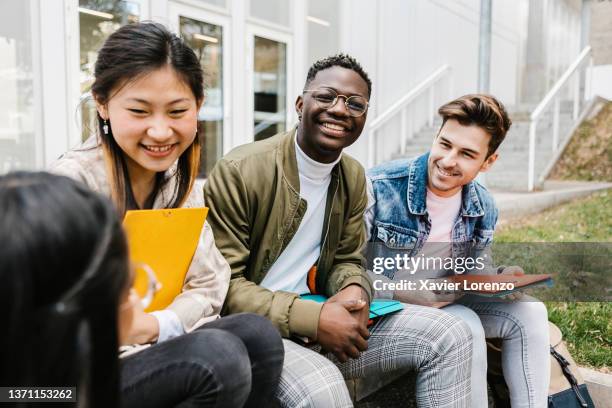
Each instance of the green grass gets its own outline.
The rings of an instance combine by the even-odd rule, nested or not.
[[[550,179],[594,181],[612,181],[612,102],[606,104],[594,118],[584,121],[576,131],[560,159],[555,166],[550,176]]]
[[[514,221],[509,225],[502,225],[495,233],[495,242],[610,242],[612,238],[612,190],[607,190],[583,199],[579,199],[564,205],[559,206],[519,221]]]
[[[495,238],[495,242],[612,242],[612,189],[550,209],[519,221],[508,222],[498,228]],[[570,351],[578,364],[585,365],[609,372],[612,367],[612,302],[546,302],[549,313],[549,319],[560,328]]]

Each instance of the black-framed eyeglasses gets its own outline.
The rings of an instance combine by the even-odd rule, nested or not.
[[[363,115],[368,111],[369,103],[367,99],[361,96],[355,95],[349,97],[344,95],[339,94],[332,89],[328,88],[319,88],[321,89],[309,90],[304,90],[303,93],[312,93],[312,97],[319,106],[324,109],[328,109],[336,105],[340,96],[345,99],[344,104],[352,117],[359,117]]]

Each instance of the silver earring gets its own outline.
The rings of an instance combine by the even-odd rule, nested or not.
[[[107,135],[109,134],[109,131],[108,120],[104,119],[103,130],[104,134]]]

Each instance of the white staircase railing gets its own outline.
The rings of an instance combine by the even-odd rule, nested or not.
[[[369,131],[368,144],[368,167],[370,168],[378,164],[378,160],[376,148],[376,136],[381,127],[386,124],[398,114],[401,114],[400,129],[400,145],[401,153],[405,153],[407,140],[413,137],[415,132],[415,126],[412,125],[416,119],[413,114],[408,108],[417,97],[427,91],[429,92],[429,99],[427,115],[427,122],[429,126],[433,126],[435,115],[434,96],[434,88],[437,83],[444,78],[448,76],[448,96],[452,95],[452,81],[450,77],[452,71],[449,65],[443,65],[430,75],[381,114],[376,117],[368,126]]]
[[[586,46],[579,55],[563,74],[530,115],[529,136],[528,182],[528,190],[533,191],[535,187],[535,149],[537,133],[537,125],[542,116],[550,105],[553,104],[552,135],[552,148],[555,153],[559,147],[559,132],[560,112],[561,92],[569,81],[573,79],[573,106],[572,117],[575,124],[579,116],[581,85],[584,80],[585,84],[585,95],[590,95],[590,92],[586,90],[587,75],[582,75],[580,70],[586,61],[589,61],[589,68],[593,63],[591,53],[591,46]]]

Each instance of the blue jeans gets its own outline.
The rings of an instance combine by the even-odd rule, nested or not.
[[[504,377],[510,393],[511,404],[512,408],[546,408],[550,375],[549,334],[547,311],[544,304],[526,296],[520,301],[509,302],[489,301],[473,296],[466,296],[454,304],[444,307],[443,310],[461,318],[471,328],[473,340],[472,379],[472,407],[487,407],[487,356],[485,338],[502,338],[502,365]]]
[[[280,335],[268,320],[258,315],[245,313],[228,316],[206,324],[193,332],[161,343],[121,360],[121,389],[122,407],[165,407],[249,407],[270,406],[275,403],[275,395],[283,364],[284,350]]]

